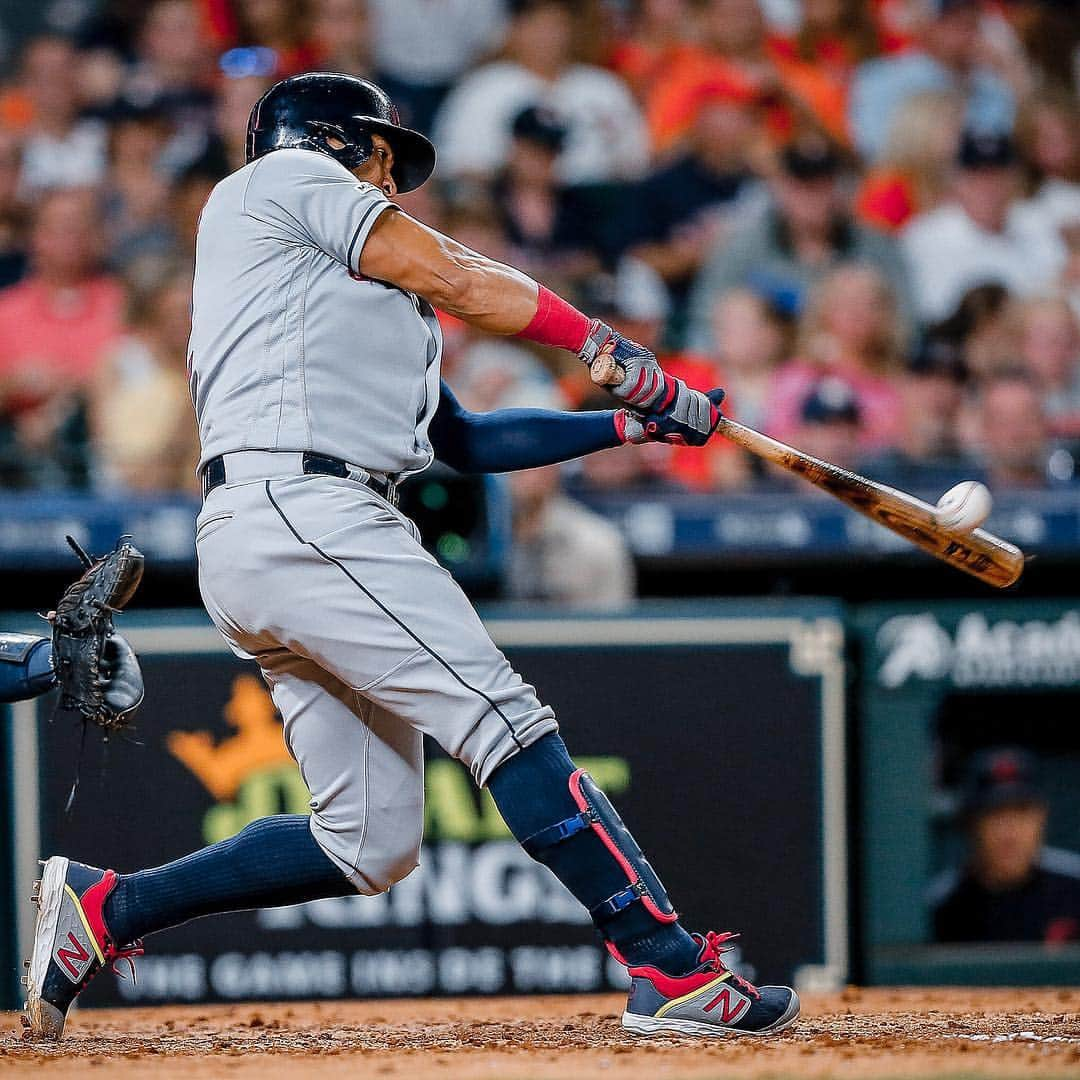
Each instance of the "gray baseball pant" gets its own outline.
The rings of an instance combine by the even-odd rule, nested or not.
[[[227,456],[229,483],[210,491],[196,525],[200,591],[211,618],[238,657],[257,660],[284,721],[285,739],[311,795],[311,828],[316,841],[362,894],[382,892],[417,866],[423,827],[423,733],[433,737],[449,754],[465,763],[479,786],[512,754],[558,728],[554,716],[494,645],[464,593],[421,544],[415,525],[359,480],[274,473],[277,455],[249,452]]]

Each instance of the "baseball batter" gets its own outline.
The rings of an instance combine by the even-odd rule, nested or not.
[[[416,528],[396,507],[397,484],[438,458],[463,471],[511,470],[549,464],[628,441],[667,440],[702,446],[715,429],[722,390],[704,396],[662,372],[654,356],[515,270],[475,253],[402,213],[392,197],[424,183],[435,166],[435,150],[421,134],[403,128],[387,95],[368,81],[341,74],[306,74],[271,87],[250,113],[247,165],[217,184],[202,214],[198,235],[189,365],[202,448],[203,506],[196,533],[201,593],[210,615],[235,653],[258,663],[284,720],[285,737],[311,795],[311,815],[265,817],[226,841],[161,867],[123,875],[54,856],[45,863],[27,998],[28,1025],[39,1037],[58,1038],[77,993],[105,966],[142,952],[142,937],[202,915],[385,890],[417,866],[423,824],[423,735],[433,738],[488,788],[514,836],[584,904],[612,955],[629,968],[633,983],[622,1024],[633,1032],[773,1034],[794,1022],[800,1003],[789,987],[754,987],[724,966],[725,934],[690,934],[682,927],[659,879],[604,794],[569,758],[553,715],[495,647],[462,591],[421,545]],[[582,415],[518,409],[474,416],[461,408],[440,380],[441,337],[435,306],[484,331],[517,336],[577,353],[616,398],[616,410]]]

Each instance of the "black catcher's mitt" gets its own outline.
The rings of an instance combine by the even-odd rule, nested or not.
[[[143,699],[144,688],[137,660],[127,643],[114,634],[113,616],[129,602],[141,581],[145,558],[126,535],[120,538],[112,552],[94,561],[71,536],[66,538],[86,568],[80,578],[66,589],[55,610],[47,616],[52,625],[53,665],[61,692],[60,707],[77,711],[87,720],[92,721],[108,732],[122,729]]]

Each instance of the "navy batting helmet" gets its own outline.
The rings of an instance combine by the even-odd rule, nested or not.
[[[385,138],[393,152],[394,163],[391,172],[399,191],[406,192],[423,184],[433,172],[437,152],[427,138],[418,132],[401,126],[397,110],[382,88],[367,80],[343,73],[314,72],[293,76],[274,85],[255,103],[248,121],[247,156],[249,162],[275,149],[300,148],[326,153],[351,170],[364,162],[373,152],[371,134],[376,133]]]

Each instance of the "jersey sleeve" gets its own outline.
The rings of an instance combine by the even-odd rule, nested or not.
[[[361,252],[368,235],[379,217],[394,205],[379,189],[368,183],[356,180],[348,170],[326,155],[304,150],[277,150],[262,158],[254,168],[245,193],[244,208],[247,213],[264,223],[272,235],[277,235],[285,242],[315,247],[341,262],[352,272],[357,271]]]

